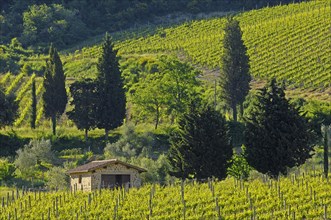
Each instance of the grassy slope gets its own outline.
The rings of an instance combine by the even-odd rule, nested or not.
[[[312,97],[326,101],[331,101],[330,95],[331,91],[331,35],[330,26],[331,15],[330,0],[296,4],[256,10],[236,15],[242,27],[244,43],[247,47],[251,62],[251,72],[256,81],[276,77],[281,80],[286,80],[287,84],[291,90],[296,89],[303,90],[307,93],[315,93]],[[225,19],[211,19],[191,22],[179,26],[165,29],[161,32],[150,37],[124,41],[117,45],[121,54],[171,52],[183,55],[194,63],[212,69],[217,75],[222,52],[221,45]]]
[[[267,79],[274,76],[288,83],[288,94],[292,97],[297,96],[331,102],[331,31],[330,27],[331,13],[331,0],[317,1],[255,10],[236,15],[236,17],[240,22],[243,32],[243,38],[248,50],[251,60],[251,72],[254,77],[252,84],[253,89],[261,87]],[[191,61],[195,66],[203,71],[205,79],[212,80],[219,75],[219,65],[222,52],[222,40],[225,18],[213,18],[188,22],[184,24],[158,30],[158,32],[147,37],[146,33],[141,34],[119,33],[115,35],[116,43],[119,53],[122,57],[136,55],[143,56],[147,54],[172,53],[176,55],[181,59]],[[92,46],[86,47],[81,50],[69,49],[61,56],[68,82],[83,77],[94,77],[96,73],[96,65],[100,50],[99,43]],[[23,114],[16,123],[17,126],[29,124],[28,107],[31,95],[29,89],[22,95],[20,107]],[[21,65],[26,62],[30,64],[33,69],[41,71],[45,62],[46,56],[41,55],[27,58],[20,61]],[[18,94],[29,81],[28,77],[23,77],[13,90]],[[6,88],[10,87],[15,78],[9,77],[5,81],[6,75],[2,75],[0,82]],[[38,122],[42,121],[42,102],[38,103]],[[41,84],[42,78],[37,76],[37,86]],[[100,42],[99,36],[94,42]],[[70,127],[73,123],[65,124]],[[86,42],[88,46],[92,42]]]
[[[290,96],[297,96],[331,102],[331,27],[330,23],[331,17],[331,0],[323,0],[312,2],[273,7],[237,14],[236,17],[240,22],[242,28],[244,41],[247,47],[251,62],[251,72],[254,77],[251,87],[256,88],[267,79],[274,77],[287,82]],[[225,23],[225,18],[214,18],[210,19],[193,21],[168,28],[160,29],[154,35],[135,37],[126,40],[127,34],[122,36],[116,35],[116,46],[121,56],[126,56],[134,54],[167,53],[172,53],[183,59],[191,62],[204,71],[206,78],[212,78],[219,75],[219,68],[222,49],[223,27]],[[100,48],[96,45],[81,50],[63,57],[65,64],[65,69],[68,76],[79,77],[93,76],[96,72],[96,63]]]

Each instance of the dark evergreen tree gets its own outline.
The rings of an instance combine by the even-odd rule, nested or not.
[[[171,175],[184,179],[185,178],[197,178],[199,181],[210,177],[215,177],[223,180],[227,174],[227,168],[231,165],[230,161],[233,154],[228,135],[228,127],[227,129],[225,118],[218,112],[209,107],[199,110],[194,107],[189,112],[183,115],[179,122],[179,129],[171,135],[170,140],[171,145],[168,156],[172,169]]]
[[[53,135],[56,135],[56,121],[58,117],[64,113],[68,99],[65,87],[65,77],[63,69],[62,63],[56,49],[51,45],[49,52],[49,58],[46,62],[46,66],[43,84],[45,91],[43,94],[44,106],[44,111],[46,118],[51,118],[52,122],[52,127]]]
[[[109,35],[106,34],[104,42],[102,46],[102,54],[98,61],[97,67],[98,71],[98,75],[97,77],[99,102],[97,108],[98,114],[97,122],[98,128],[105,129],[106,140],[107,139],[109,130],[119,127],[122,124],[126,114],[126,102],[125,91],[123,87],[123,81],[119,67],[117,52],[114,48],[114,46]]]
[[[221,58],[222,65],[221,68],[220,87],[221,85],[221,96],[225,101],[232,109],[233,113],[233,120],[237,122],[237,105],[240,105],[241,113],[243,115],[243,103],[247,94],[248,94],[250,88],[249,83],[251,79],[249,72],[249,58],[247,54],[247,49],[243,42],[242,37],[242,33],[238,21],[233,19],[234,18],[229,18],[225,27],[225,32],[223,42],[223,54]]]
[[[85,137],[86,143],[88,138],[88,131],[96,127],[96,104],[98,103],[97,96],[96,83],[89,79],[85,79],[87,80],[73,82],[70,87],[70,92],[73,100],[69,103],[74,107],[71,111],[67,113],[69,117],[69,119],[73,120],[76,125],[78,129],[83,129],[85,132]]]
[[[37,106],[36,88],[36,86],[35,79],[34,81],[33,79],[32,86],[32,97],[31,110],[32,108],[31,112],[31,116],[30,123],[32,129],[35,129],[36,125]]]
[[[10,93],[11,94],[6,95],[4,92],[2,88],[0,88],[0,127],[8,126],[12,125],[18,116],[18,110],[19,108],[17,100],[16,102],[16,97],[15,95]]]
[[[247,161],[253,168],[262,173],[267,174],[272,177],[276,177],[280,174],[287,174],[287,169],[296,166],[303,164],[306,160],[312,156],[314,138],[305,119],[299,113],[299,111],[292,106],[285,97],[284,89],[278,86],[274,78],[267,86],[260,90],[251,104],[250,109],[245,119],[246,123],[246,129],[245,133]]]
[[[323,125],[321,126],[321,130],[323,142],[323,154],[324,160],[323,158],[324,168],[324,174],[326,178],[328,178],[329,166],[329,148],[331,145],[331,124],[327,125]]]

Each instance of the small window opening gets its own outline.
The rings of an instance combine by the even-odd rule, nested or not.
[[[78,183],[81,184],[82,180],[82,175],[79,175]]]

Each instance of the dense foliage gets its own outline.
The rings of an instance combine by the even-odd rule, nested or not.
[[[278,86],[275,80],[272,80],[267,86],[260,90],[255,99],[251,104],[250,110],[247,114],[246,121],[245,141],[247,158],[248,163],[259,172],[270,175],[272,177],[276,177],[280,174],[287,174],[289,168],[302,165],[312,156],[313,146],[312,140],[314,140],[313,135],[304,117],[300,116],[299,111],[289,104],[282,87]]]
[[[198,96],[198,90],[200,83],[197,77],[199,72],[186,62],[182,62],[173,57],[169,57],[164,55],[165,56],[158,57],[157,61],[146,58],[137,61],[146,63],[139,66],[145,70],[130,69],[128,68],[125,72],[127,77],[129,102],[130,100],[132,102],[131,119],[135,121],[147,121],[149,118],[153,120],[155,125],[156,130],[161,120],[170,120],[171,123],[180,115],[187,111],[190,101]],[[140,75],[137,76],[135,81],[130,80],[131,77],[137,75],[136,71]]]
[[[182,179],[189,178],[195,178],[199,180],[202,180],[213,177],[220,179],[224,179],[227,175],[227,168],[231,165],[230,160],[233,154],[229,139],[227,125],[224,117],[218,112],[209,107],[202,109],[198,109],[196,106],[192,105],[190,111],[182,116],[179,121],[178,130],[173,133],[170,138],[171,146],[169,152],[169,160],[172,167],[170,174]]]
[[[84,39],[87,33],[84,23],[80,19],[78,15],[78,10],[73,10],[65,9],[62,5],[54,4],[48,6],[45,4],[40,5],[31,5],[23,14],[23,32],[21,36],[21,40],[24,45],[40,45],[44,47],[50,43],[52,43],[58,47],[63,47],[67,45],[75,43],[80,40]]]
[[[0,127],[3,127],[8,125],[12,125],[18,116],[18,102],[16,101],[16,97],[14,94],[10,93],[11,94],[6,94],[0,86]]]
[[[29,177],[35,177],[38,171],[44,171],[48,169],[45,167],[45,163],[51,164],[55,162],[56,158],[54,153],[51,148],[51,144],[50,140],[40,139],[42,140],[33,140],[22,148],[17,151],[17,157],[15,161],[15,166],[17,167],[19,175],[26,178]]]
[[[70,120],[74,122],[77,128],[85,131],[85,137],[87,142],[88,131],[96,127],[97,109],[96,107],[99,101],[97,93],[97,86],[94,81],[89,79],[84,80],[75,82],[70,85],[70,91],[72,99],[70,103],[74,108],[67,113]]]

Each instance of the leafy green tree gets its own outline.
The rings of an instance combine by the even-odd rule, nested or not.
[[[35,79],[33,79],[32,86],[32,99],[31,108],[32,106],[31,114],[30,125],[32,129],[35,129],[36,125],[37,108],[37,103],[36,90],[36,86]]]
[[[223,42],[223,54],[221,58],[222,63],[221,70],[220,84],[221,88],[221,95],[227,104],[232,108],[233,116],[233,120],[237,122],[237,105],[240,105],[241,113],[243,115],[243,103],[247,94],[248,94],[250,88],[249,83],[251,79],[249,72],[249,58],[247,54],[247,49],[243,42],[242,37],[242,33],[238,21],[232,18],[229,18],[226,24]]]
[[[172,57],[162,56],[160,59],[160,71],[163,75],[161,84],[162,82],[164,89],[164,94],[167,95],[168,108],[169,114],[170,112],[174,118],[182,114],[188,110],[189,103],[195,98],[197,94],[196,89],[199,84],[197,77],[199,72],[192,67],[189,63],[184,63]]]
[[[22,177],[29,177],[34,176],[36,171],[38,171],[38,167],[43,163],[53,164],[56,160],[55,155],[51,148],[51,144],[50,140],[46,140],[42,139],[43,140],[31,140],[29,144],[25,145],[22,149],[17,150],[17,157],[14,163],[19,171]]]
[[[98,61],[97,67],[98,73],[97,78],[97,82],[99,101],[97,108],[97,124],[98,128],[105,129],[105,135],[107,139],[109,130],[114,129],[122,125],[124,119],[126,115],[126,100],[125,91],[123,87],[123,81],[119,67],[117,52],[114,48],[114,46],[110,37],[107,33],[102,46],[102,54]]]
[[[88,131],[96,127],[96,106],[98,102],[97,91],[96,83],[90,79],[86,79],[82,81],[77,81],[70,85],[70,92],[73,100],[69,103],[74,106],[71,111],[67,113],[69,117],[69,119],[73,120],[76,125],[78,129],[82,129],[85,130],[85,140],[87,143],[88,135]]]
[[[228,134],[225,118],[218,112],[209,107],[199,110],[194,107],[193,106],[189,113],[185,113],[179,121],[179,130],[171,134],[170,141],[171,145],[168,156],[172,170],[170,174],[183,179],[186,178],[196,178],[199,180],[205,179],[209,177],[215,177],[223,180],[227,175],[227,168],[231,165],[230,161],[233,153]]]
[[[48,44],[52,42],[58,47],[63,47],[66,45],[74,43],[84,38],[87,34],[85,25],[78,16],[78,11],[64,8],[62,5],[58,4],[47,5],[45,4],[41,4],[37,5],[30,5],[27,10],[23,14],[23,28],[22,41],[27,45],[36,45],[34,44],[44,45]]]
[[[53,135],[56,135],[56,123],[57,117],[61,116],[64,113],[68,99],[65,86],[65,77],[61,60],[58,54],[56,49],[51,45],[49,53],[50,58],[46,62],[46,67],[43,84],[45,91],[43,94],[44,106],[44,113],[47,118],[51,118],[52,122],[52,127]]]
[[[10,94],[6,95],[2,88],[0,88],[0,127],[2,127],[12,125],[15,120],[18,116],[18,110],[19,108],[18,103],[14,94]]]
[[[147,132],[142,134],[138,134],[135,130],[135,127],[131,124],[126,124],[122,135],[118,141],[114,143],[108,143],[104,149],[105,157],[108,158],[115,158],[122,157],[127,159],[132,157],[143,156],[147,157],[150,156],[151,151],[155,142],[155,138],[152,134]]]
[[[155,129],[157,129],[161,119],[166,113],[167,101],[166,97],[165,90],[162,78],[162,74],[158,73],[154,73],[156,74],[151,74],[147,75],[136,84],[135,85],[133,90],[135,91],[130,97],[133,104],[132,111],[133,117],[144,120],[145,121],[149,118],[153,118],[155,125]]]
[[[234,153],[232,158],[231,160],[232,164],[228,169],[228,171],[227,171],[229,175],[234,177],[237,179],[247,180],[252,169],[252,168],[248,163],[246,160],[245,149],[246,148],[243,148],[241,153]]]
[[[139,81],[130,88],[130,97],[133,104],[132,113],[134,117],[145,120],[152,117],[155,122],[155,129],[157,129],[160,121],[166,117],[170,117],[172,122],[180,115],[187,111],[190,102],[198,96],[197,88],[200,84],[196,78],[199,72],[187,63],[184,63],[172,57],[161,56],[157,67],[153,67],[153,72],[148,71],[148,72],[140,74]]]
[[[314,138],[306,120],[300,115],[298,110],[291,106],[285,96],[283,88],[278,86],[274,78],[267,86],[260,90],[251,104],[250,110],[245,118],[246,124],[246,128],[245,132],[247,161],[253,168],[262,173],[267,174],[272,177],[276,177],[280,174],[287,174],[287,169],[303,164],[306,160],[312,156]]]
[[[49,188],[54,189],[61,190],[65,190],[69,188],[69,177],[66,173],[67,170],[65,168],[61,167],[55,167],[57,166],[53,167],[49,170],[46,173],[46,177],[47,181],[46,184]]]
[[[132,157],[128,162],[144,168],[148,171],[140,174],[143,183],[164,183],[170,180],[169,171],[170,167],[168,159],[166,155],[164,154],[160,154],[157,159],[153,159],[149,157]]]

